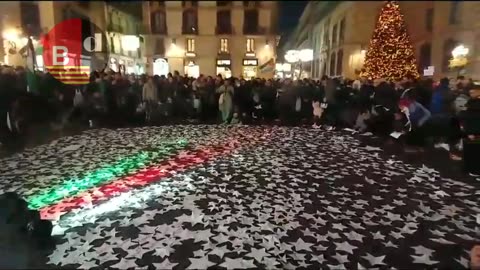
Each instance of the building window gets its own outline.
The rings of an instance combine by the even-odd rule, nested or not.
[[[217,26],[216,31],[218,35],[228,34],[232,34],[231,14],[231,10],[220,10],[218,11],[217,12]]]
[[[433,29],[433,23],[434,9],[432,8],[428,8],[426,12],[426,27],[427,31],[431,32]]]
[[[343,18],[340,23],[339,38],[339,43],[342,44],[343,44],[345,33],[345,18]]]
[[[195,40],[193,39],[187,39],[187,52],[195,52]]]
[[[85,9],[89,9],[90,7],[90,2],[88,1],[75,1],[78,5],[79,6]]]
[[[20,1],[20,9],[21,25],[25,32],[29,35],[38,37],[41,33],[40,20],[40,13],[38,3],[31,1]]]
[[[248,40],[247,38],[246,49],[248,53],[252,53],[255,52],[255,44],[254,39],[250,38]]]
[[[333,27],[332,34],[332,44],[334,47],[337,43],[337,27],[338,29],[337,25],[338,26],[336,23]]]
[[[157,12],[153,12],[151,18],[151,23],[152,33],[155,34],[166,34],[166,19],[165,12],[163,11],[155,11]]]
[[[323,46],[325,47],[329,45],[328,42],[328,28],[326,25],[323,30]]]
[[[420,71],[422,71],[431,65],[431,45],[430,43],[426,43],[421,46],[420,51],[419,63]]]
[[[155,44],[155,55],[163,55],[165,54],[165,50],[164,39],[162,38],[157,38]]]
[[[252,9],[254,10],[245,10],[244,13],[244,26],[243,31],[244,29],[244,34],[258,34],[259,26],[258,14],[258,10]]]
[[[330,58],[330,63],[329,72],[330,76],[335,76],[335,67],[336,59],[336,55],[335,53],[331,53]]]
[[[337,58],[336,69],[336,75],[340,76],[341,74],[342,76],[343,62],[343,51],[341,48],[337,53],[336,60]]]
[[[233,1],[216,1],[217,8],[218,7],[224,7],[231,6],[232,2]]]
[[[185,10],[183,13],[183,34],[196,34],[198,33],[198,29],[197,24],[198,24],[197,11],[194,9],[188,9],[190,10]]]
[[[449,22],[451,24],[458,24],[459,22],[459,13],[461,1],[451,1],[450,7]]]
[[[228,39],[225,38],[221,38],[220,41],[220,52],[224,53],[228,53],[229,49],[228,51]]]
[[[452,53],[453,49],[457,46],[457,42],[456,41],[452,39],[449,39],[444,42],[443,50],[442,69],[443,72],[447,72],[449,69],[449,63],[452,58]]]

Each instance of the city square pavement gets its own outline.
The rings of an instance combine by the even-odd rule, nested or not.
[[[432,267],[446,269],[467,268],[469,263],[469,251],[478,240],[479,230],[475,217],[480,213],[479,186],[480,177],[449,173],[448,162],[441,168],[418,162],[409,163],[373,144],[367,144],[358,136],[345,131],[324,131],[298,127],[266,127],[185,125],[111,130],[105,129],[89,130],[78,135],[61,138],[0,160],[0,186],[2,190],[18,192],[27,200],[31,208],[39,209],[43,217],[54,220],[54,248],[37,251],[36,267],[88,268],[101,267],[143,269],[268,268],[339,268],[358,269],[384,267],[407,269]]]

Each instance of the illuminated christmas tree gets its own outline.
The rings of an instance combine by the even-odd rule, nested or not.
[[[370,79],[384,78],[389,79],[400,79],[407,75],[419,77],[413,47],[410,40],[404,20],[403,15],[401,14],[399,5],[394,1],[388,1],[382,8],[366,55],[364,69],[361,75]]]

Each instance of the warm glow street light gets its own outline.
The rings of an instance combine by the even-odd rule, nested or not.
[[[3,39],[14,42],[19,40],[21,34],[19,30],[15,29],[7,29],[9,30],[5,30],[2,34]]]
[[[467,56],[470,50],[463,45],[459,45],[452,50],[452,54],[453,58],[451,59],[449,63],[449,67],[453,69],[458,67],[458,74],[460,74],[460,70],[465,66],[467,65],[468,61]]]
[[[469,49],[467,48],[463,45],[459,45],[453,49],[452,54],[453,58],[465,57],[469,53]]]

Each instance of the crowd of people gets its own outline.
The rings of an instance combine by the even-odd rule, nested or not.
[[[438,82],[428,79],[419,79],[409,76],[397,81],[390,81],[383,79],[369,80],[360,78],[356,80],[324,77],[319,80],[263,79],[224,78],[201,75],[197,78],[182,77],[177,71],[166,76],[126,75],[110,71],[92,72],[89,84],[78,87],[63,84],[47,73],[37,73],[37,86],[34,94],[26,92],[25,70],[2,67],[0,82],[2,117],[5,121],[1,121],[2,141],[27,132],[30,126],[40,122],[54,122],[53,127],[61,127],[70,122],[79,122],[89,126],[115,126],[188,122],[232,124],[259,124],[278,123],[284,125],[308,124],[317,129],[349,128],[361,132],[370,132],[393,142],[400,141],[406,144],[405,150],[410,152],[421,151],[430,141],[449,150],[451,158],[457,160],[462,158],[457,152],[463,148],[465,154],[475,147],[480,132],[480,86],[460,75],[456,80],[442,79]]]

